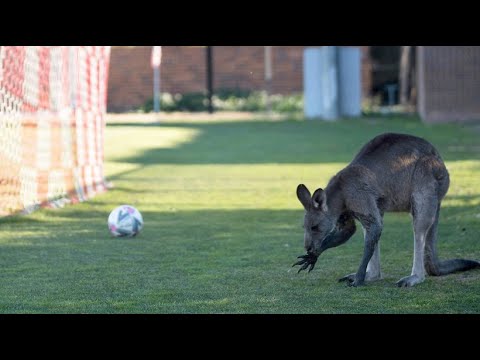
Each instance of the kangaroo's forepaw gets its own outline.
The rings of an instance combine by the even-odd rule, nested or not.
[[[308,272],[312,271],[317,261],[318,257],[312,253],[307,253],[306,255],[298,256],[297,258],[301,259],[291,266],[293,267],[297,265],[301,265],[301,266],[298,271],[298,273],[303,270],[307,269],[310,265]]]
[[[396,285],[399,287],[411,287],[424,281],[424,278],[422,278],[416,275],[412,275],[410,276],[404,277],[397,281]]]

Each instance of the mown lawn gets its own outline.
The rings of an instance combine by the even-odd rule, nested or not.
[[[347,164],[363,144],[375,135],[388,131],[414,134],[426,138],[438,148],[446,161],[451,177],[451,186],[442,208],[439,229],[439,253],[441,258],[454,257],[480,258],[480,128],[478,124],[425,125],[416,118],[384,118],[345,120],[334,123],[292,120],[266,121],[166,121],[159,124],[139,123],[110,124],[106,130],[106,173],[116,187],[88,202],[57,210],[43,209],[27,216],[16,216],[0,219],[0,313],[480,313],[480,270],[440,277],[428,277],[424,283],[412,288],[397,288],[394,282],[410,273],[413,255],[413,237],[410,216],[406,214],[387,214],[381,241],[383,280],[358,288],[350,288],[336,279],[356,270],[361,259],[363,242],[360,230],[347,244],[323,253],[313,273],[298,273],[291,266],[298,255],[303,254],[303,209],[295,194],[296,185],[303,183],[312,189],[325,186],[330,177]],[[143,213],[146,227],[136,239],[113,238],[108,235],[106,220],[110,211],[119,204],[133,204]]]

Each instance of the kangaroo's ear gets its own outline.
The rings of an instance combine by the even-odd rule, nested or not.
[[[326,200],[326,194],[324,190],[320,188],[316,190],[315,191],[312,197],[312,204],[315,209],[319,209],[325,212],[328,210]]]
[[[311,193],[310,192],[306,186],[302,184],[299,184],[296,191],[297,195],[297,196],[299,200],[307,211],[311,209],[312,203]]]

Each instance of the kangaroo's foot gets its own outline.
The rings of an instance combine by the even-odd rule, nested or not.
[[[355,287],[366,285],[364,280],[360,281],[356,279],[356,273],[352,273],[343,277],[338,280],[340,282],[346,282],[348,286]]]
[[[366,281],[374,281],[382,279],[382,277],[380,273],[376,274],[371,273],[367,271],[366,273],[365,280]],[[347,282],[347,283],[349,286],[351,282],[352,284],[355,280],[356,273],[352,273],[343,277],[338,280],[340,282]]]
[[[405,277],[402,278],[396,283],[398,287],[410,287],[420,283],[424,281],[426,279],[423,277],[421,277],[417,275],[413,275]]]

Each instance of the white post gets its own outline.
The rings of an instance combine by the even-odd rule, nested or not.
[[[338,116],[338,74],[336,62],[336,47],[332,46],[323,46],[321,47],[309,47],[304,50],[304,70],[303,74],[304,84],[304,110],[306,118],[329,120],[335,120]]]
[[[154,67],[154,90],[153,94],[154,102],[154,112],[157,113],[160,111],[160,68],[161,67],[158,66]]]
[[[151,58],[151,65],[154,71],[153,88],[153,94],[154,112],[157,113],[160,111],[160,75],[161,53],[161,46],[153,46]]]

